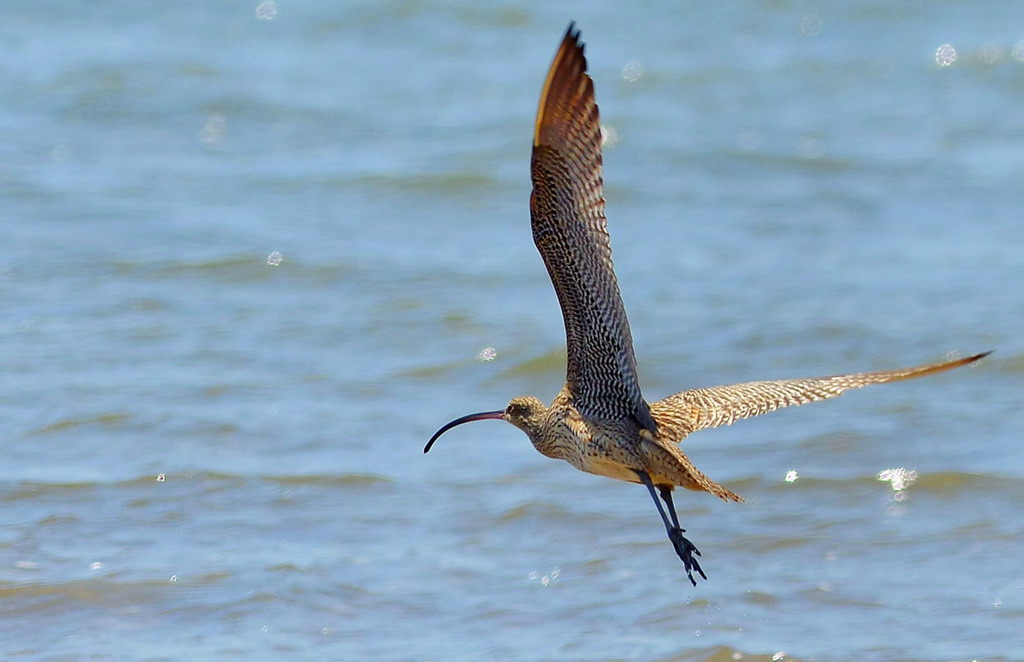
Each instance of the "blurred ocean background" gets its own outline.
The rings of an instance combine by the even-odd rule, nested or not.
[[[86,3],[51,1],[9,3],[0,22],[0,361],[0,657],[29,660],[1024,660],[1024,36],[1020,0],[484,3],[455,0]],[[426,457],[422,445],[440,424],[465,413],[502,408],[516,394],[552,398],[564,381],[562,324],[553,291],[531,240],[528,214],[530,137],[541,83],[565,28],[573,18],[582,30],[607,134],[605,179],[612,244],[648,399],[696,386],[906,366],[995,348],[980,365],[925,380],[874,388],[692,436],[683,448],[702,470],[749,500],[737,506],[697,493],[677,493],[681,521],[701,550],[709,581],[691,588],[645,489],[583,474],[537,454],[521,432],[501,422],[480,423],[450,431]]]

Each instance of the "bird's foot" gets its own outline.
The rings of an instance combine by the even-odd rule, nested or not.
[[[673,545],[677,554],[684,564],[687,575],[694,587],[698,584],[692,574],[694,570],[706,581],[707,577],[701,567],[696,557],[702,556],[700,552],[692,542],[682,535],[686,530],[675,526],[668,531],[669,538]]]

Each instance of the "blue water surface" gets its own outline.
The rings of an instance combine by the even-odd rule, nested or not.
[[[76,3],[53,0],[9,5],[0,22],[0,239],[2,461],[0,465],[0,652],[5,659],[60,660],[865,660],[1023,660],[1024,395],[1024,113],[1024,14],[1016,1],[636,3],[319,2]],[[617,269],[648,399],[695,386],[897,367],[996,349],[976,368],[888,386],[694,435],[682,447],[703,471],[748,499],[742,506],[679,492],[680,519],[702,551],[709,580],[691,588],[644,489],[587,475],[539,456],[512,426],[490,421],[453,430],[425,457],[421,448],[434,429],[461,414],[501,408],[515,394],[552,398],[564,381],[564,336],[556,299],[531,239],[528,214],[530,138],[540,86],[562,34],[572,18],[582,30],[604,124],[607,210]]]

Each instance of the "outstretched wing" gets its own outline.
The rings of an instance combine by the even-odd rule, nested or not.
[[[567,381],[577,408],[588,416],[610,419],[635,418],[641,426],[654,433],[658,431],[639,387],[631,335],[612,264],[611,251],[604,210],[600,121],[579,32],[570,24],[552,64],[541,95],[533,142],[531,211],[533,238],[549,273],[563,313],[567,339]]]
[[[911,379],[944,371],[975,362],[991,352],[986,352],[966,358],[911,368],[823,377],[753,382],[688,390],[672,395],[652,404],[651,408],[665,438],[678,441],[694,431],[731,424],[738,420],[770,412],[777,409],[835,397],[849,390],[869,385]]]

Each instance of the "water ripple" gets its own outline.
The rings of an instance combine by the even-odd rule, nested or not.
[[[1024,499],[1024,478],[1000,474],[951,471],[929,473],[919,472],[914,482],[906,487],[907,491],[924,492],[940,495],[954,495],[964,492],[993,493],[1016,499]],[[740,478],[729,482],[730,486],[744,493],[770,492],[774,493],[793,492],[838,492],[854,489],[859,491],[865,489],[893,489],[880,484],[879,473],[849,477],[814,477],[801,473],[797,479],[789,483],[783,478],[771,481],[760,476]]]
[[[24,481],[0,483],[0,501],[8,502],[39,499],[49,495],[67,495],[77,492],[86,492],[99,489],[132,491],[159,483],[169,486],[185,484],[191,486],[202,485],[205,492],[213,494],[228,489],[236,489],[253,482],[263,482],[284,486],[305,486],[326,489],[358,489],[376,487],[393,483],[392,479],[384,476],[366,473],[289,475],[257,475],[253,476],[209,471],[187,471],[175,473],[154,474],[118,481],[50,482],[36,481]]]

